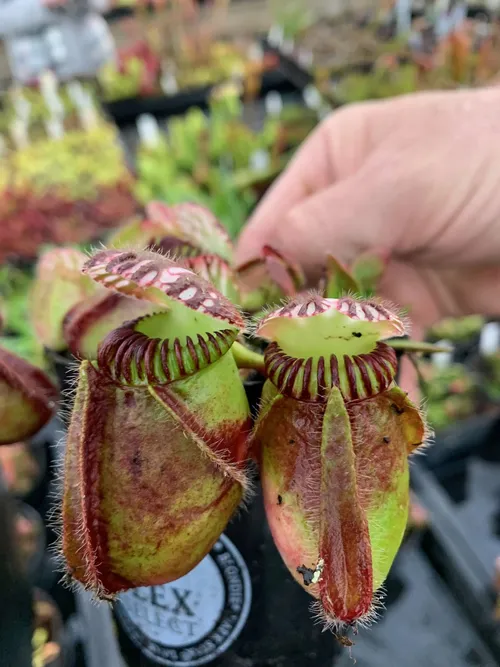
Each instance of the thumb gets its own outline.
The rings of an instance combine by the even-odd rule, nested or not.
[[[299,263],[312,280],[319,277],[328,254],[332,254],[341,261],[348,264],[362,252],[382,247],[392,250],[396,241],[396,228],[387,223],[394,217],[392,189],[385,187],[376,173],[366,173],[371,170],[369,166],[356,174],[309,197],[291,209],[287,215],[269,231],[265,242],[280,251],[286,257]]]
[[[241,233],[236,251],[235,261],[238,265],[258,256],[264,245],[271,245],[277,229],[277,239],[283,236],[283,232],[289,225],[289,215],[307,201],[316,202],[316,196],[356,173],[364,162],[368,153],[367,138],[372,135],[367,130],[367,124],[373,124],[373,103],[362,105],[353,105],[334,112],[317,127],[299,149],[284,172],[272,186]],[[295,249],[294,256],[299,255],[299,249]]]

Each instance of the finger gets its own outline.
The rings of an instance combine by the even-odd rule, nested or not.
[[[429,278],[429,272],[421,271],[411,264],[395,259],[391,259],[388,264],[380,281],[377,292],[391,303],[404,310],[408,318],[409,333],[413,339],[421,339],[423,332],[444,316],[441,301],[438,295],[435,281]]]
[[[237,263],[243,263],[256,256],[272,234],[274,226],[282,220],[294,206],[321,187],[326,187],[332,175],[327,152],[325,148],[325,126],[321,125],[297,153],[282,176],[275,182],[258,208],[255,214],[249,221],[242,233],[239,240],[236,256]]]
[[[386,298],[409,309],[408,313],[411,321],[422,329],[426,329],[443,317],[459,317],[471,314],[482,314],[486,316],[496,317],[500,316],[500,266],[462,267],[458,269],[446,270],[393,260],[388,265],[379,286],[380,291]]]
[[[353,172],[361,162],[364,154],[362,143],[366,133],[360,130],[367,113],[364,106],[346,108],[333,114],[320,124],[297,152],[286,170],[270,189],[241,234],[236,254],[236,263],[242,263],[254,258],[268,241],[277,225],[283,225],[287,214],[304,200],[328,187],[344,175],[344,165],[348,165]]]
[[[455,270],[443,271],[441,279],[442,283],[442,309],[447,316],[458,316],[478,313],[488,316],[498,317],[500,313],[500,256],[496,265],[465,267]]]
[[[254,235],[253,242],[260,243],[265,242],[302,266],[311,281],[317,280],[322,271],[328,254],[332,254],[340,261],[348,264],[362,252],[384,247],[390,252],[396,243],[398,226],[388,224],[394,217],[392,199],[383,185],[377,172],[372,171],[368,174],[363,168],[356,176],[346,179],[309,197],[293,207],[272,229],[266,230],[265,238],[259,230],[251,231]]]

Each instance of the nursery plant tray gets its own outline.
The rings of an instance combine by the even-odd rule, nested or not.
[[[151,114],[156,117],[165,117],[182,114],[191,107],[207,108],[209,96],[214,84],[188,90],[170,96],[162,95],[147,97],[136,97],[119,100],[102,104],[104,108],[117,125],[121,127],[133,124],[141,114]],[[263,73],[260,97],[273,90],[280,92],[291,92],[297,88],[280,67]]]
[[[357,667],[392,667],[400,664],[406,667],[474,667],[493,667],[498,664],[438,575],[433,569],[420,549],[419,539],[411,538],[404,544],[399,553],[385,586],[387,593],[386,607],[377,623],[368,629],[361,629],[357,636],[350,636],[354,643],[350,653],[346,648],[343,654],[335,663],[335,667],[350,667],[356,661]]]
[[[283,563],[273,541],[266,521],[261,495],[257,493],[248,512],[241,514],[229,524],[226,534],[240,552],[249,570],[252,586],[252,603],[248,619],[238,640],[224,656],[220,667],[328,667],[342,650],[332,634],[322,632],[322,626],[315,623],[309,607],[312,599],[293,579]]]
[[[266,40],[266,48],[277,55],[280,61],[280,67],[290,80],[294,82],[296,86],[303,88],[314,81],[314,66],[308,68],[299,63],[294,53],[286,54],[282,48],[278,48],[271,46]],[[335,76],[340,77],[353,73],[369,73],[373,68],[375,62],[368,60],[358,60],[335,69]],[[492,14],[488,8],[481,4],[469,4],[467,10],[468,19],[481,18],[491,20]],[[412,19],[420,18],[424,13],[423,8],[418,7],[412,10]],[[402,62],[406,61],[403,57]]]
[[[114,7],[103,15],[103,16],[108,23],[111,24],[120,20],[133,16],[135,13],[135,6],[127,6],[122,6]]]
[[[290,81],[294,84],[296,88],[302,90],[313,82],[313,74],[301,66],[294,58],[284,54],[282,50],[271,46],[267,41],[266,43],[266,49],[277,55],[279,59],[279,65],[280,69],[287,78]]]
[[[488,645],[496,660],[500,662],[500,622],[494,619],[495,594],[494,589],[494,564],[500,553],[500,418],[483,417],[465,423],[461,432],[439,438],[427,456],[414,464],[412,482],[419,499],[430,515],[430,527],[423,541],[423,547],[434,566],[447,583],[472,623]]]

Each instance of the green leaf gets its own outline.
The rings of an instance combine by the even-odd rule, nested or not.
[[[357,281],[342,264],[331,255],[327,256],[327,266],[325,296],[328,298],[338,298],[347,294],[361,294],[361,289],[360,285]]]

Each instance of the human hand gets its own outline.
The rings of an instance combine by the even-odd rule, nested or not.
[[[409,309],[414,337],[421,336],[424,329],[442,317],[477,313],[500,315],[500,89],[488,88],[483,90],[417,94],[378,102],[370,102],[343,108],[326,119],[303,145],[286,171],[272,188],[242,233],[237,252],[237,262],[241,263],[257,255],[263,245],[268,244],[302,265],[310,279],[318,278],[328,252],[348,264],[361,252],[385,249],[389,254],[389,262],[380,286],[381,295]]]

